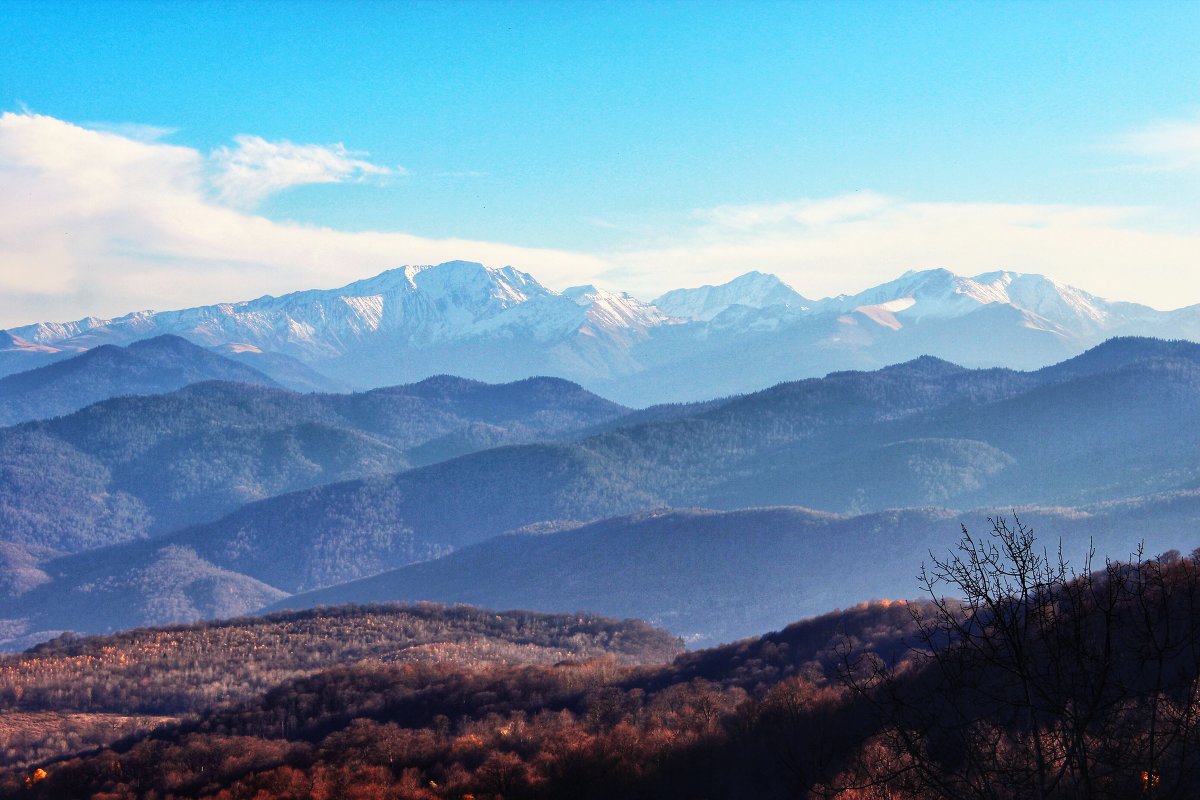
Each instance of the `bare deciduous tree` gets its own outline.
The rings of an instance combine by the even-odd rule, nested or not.
[[[988,534],[979,538],[964,528],[956,550],[923,566],[919,577],[930,603],[911,606],[918,632],[913,657],[895,665],[845,652],[845,684],[875,705],[883,726],[874,747],[887,746],[895,756],[861,764],[855,775],[844,776],[846,786],[919,786],[920,797],[1009,799],[1021,798],[1194,797],[1200,785],[1197,719],[1200,695],[1200,559],[1171,553],[1149,560],[1138,550],[1128,562],[1109,561],[1095,571],[1089,551],[1080,570],[1073,570],[1061,553],[1041,549],[1031,529],[1014,516],[1012,522],[996,517]]]

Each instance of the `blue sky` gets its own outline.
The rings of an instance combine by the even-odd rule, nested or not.
[[[226,299],[348,281],[391,265],[458,256],[525,267],[555,288],[589,280],[649,297],[670,287],[725,280],[752,268],[776,272],[809,296],[857,290],[907,269],[940,266],[967,274],[997,268],[1048,273],[1098,293],[1168,307],[1200,300],[1200,28],[1200,3],[503,3],[5,3],[0,14],[0,178],[20,188],[22,226],[0,224],[0,325]],[[173,230],[164,207],[190,219]],[[259,252],[276,236],[278,255]]]

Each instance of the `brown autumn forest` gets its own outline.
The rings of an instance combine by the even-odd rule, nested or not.
[[[0,764],[11,765],[67,754],[233,701],[254,698],[284,681],[346,663],[370,660],[387,663],[432,662],[462,666],[547,663],[604,656],[626,663],[658,662],[673,656],[682,648],[675,638],[636,620],[617,623],[590,615],[570,616],[522,613],[494,614],[471,608],[420,604],[409,606],[360,606],[129,631],[103,637],[64,636],[0,661],[0,724]]]
[[[1200,556],[1176,554],[1075,567],[1051,556],[1023,525],[1000,521],[983,537],[965,532],[959,549],[929,563],[922,575],[929,595],[920,603],[870,603],[801,622],[761,638],[678,656],[675,642],[641,623],[420,607],[416,612],[383,608],[314,612],[54,642],[5,662],[3,702],[10,711],[103,711],[137,698],[147,712],[172,712],[175,722],[93,750],[9,768],[0,782],[0,796],[48,798],[475,798],[940,798],[1195,797],[1200,786]],[[380,657],[410,634],[401,633],[383,647],[377,622],[388,616],[426,634],[417,657]],[[216,673],[227,669],[234,700],[213,706],[206,682],[197,678],[195,652],[218,653]],[[278,684],[265,690],[236,667],[248,647],[277,665]],[[462,637],[488,630],[497,644],[463,647]],[[284,631],[322,628],[330,634],[302,636],[291,649]]]

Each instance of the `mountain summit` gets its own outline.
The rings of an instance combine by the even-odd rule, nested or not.
[[[759,309],[775,306],[782,306],[800,311],[808,310],[813,303],[775,276],[755,271],[740,276],[727,283],[717,286],[708,285],[692,289],[678,289],[670,291],[654,300],[653,304],[667,314],[685,319],[705,321],[710,320],[733,306],[742,306]]]
[[[104,344],[125,344],[159,334],[175,334],[201,345],[287,356],[342,385],[359,388],[411,382],[443,372],[497,383],[541,374],[566,378],[627,404],[651,404],[746,392],[775,383],[846,369],[869,369],[930,354],[968,366],[1008,366],[1031,369],[1068,358],[1114,335],[1146,335],[1167,338],[1200,338],[1200,306],[1163,313],[1137,304],[1108,301],[1044,276],[1002,270],[964,278],[945,269],[917,270],[859,293],[811,301],[775,276],[752,271],[722,285],[672,290],[650,302],[590,285],[554,292],[519,269],[458,261],[435,265],[401,267],[341,287],[165,312],[142,311],[107,320],[91,318],[65,323],[43,323],[10,330],[0,342],[0,374],[7,374]]]
[[[102,345],[70,358],[0,379],[0,427],[23,421],[57,416],[74,411],[97,401],[122,394],[153,394],[171,391],[199,381],[219,380],[267,386],[277,385],[267,375],[246,365],[233,361],[178,336],[162,335],[138,341],[126,347]]]
[[[1118,321],[1122,315],[1115,305],[1151,311],[1132,304],[1113,304],[1075,288],[1041,275],[1001,271],[986,273],[973,277],[962,277],[944,269],[908,272],[896,280],[878,286],[856,295],[833,298],[823,303],[827,308],[848,311],[879,308],[916,320],[923,318],[954,318],[969,314],[984,306],[1009,306],[1027,314],[1031,324],[1066,333],[1076,330],[1090,329],[1101,330],[1109,323]]]

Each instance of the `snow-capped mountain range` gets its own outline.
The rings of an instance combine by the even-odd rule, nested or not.
[[[249,348],[290,357],[346,385],[363,388],[413,381],[441,372],[498,382],[539,374],[562,376],[623,403],[642,404],[708,398],[843,369],[867,369],[929,353],[969,366],[1036,367],[1069,357],[1113,335],[1200,339],[1200,305],[1163,313],[1134,303],[1110,302],[1043,276],[999,271],[966,278],[941,269],[912,272],[857,294],[810,300],[774,276],[753,271],[723,285],[673,290],[650,302],[588,285],[555,292],[514,267],[490,268],[465,261],[429,266],[405,266],[341,287],[165,312],[140,311],[117,318],[36,324],[0,332],[0,375],[24,370],[106,343],[122,344],[169,332],[213,348]]]

